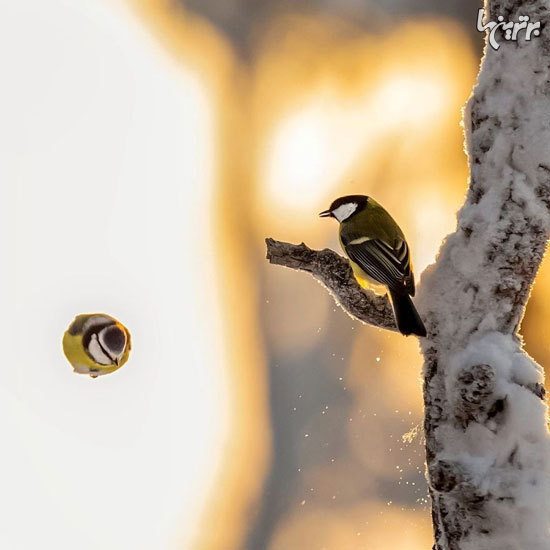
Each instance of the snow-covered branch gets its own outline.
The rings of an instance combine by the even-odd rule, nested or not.
[[[353,276],[351,268],[348,261],[330,249],[319,251],[311,249],[303,243],[296,245],[267,238],[266,242],[267,250],[267,259],[273,264],[307,272],[327,288],[337,303],[352,317],[362,322],[378,327],[397,331],[390,303],[386,295],[381,296],[361,288]]]
[[[488,17],[495,22],[500,14],[507,21],[526,15],[543,23],[543,37],[529,41],[502,43],[498,51],[487,47],[475,90],[465,109],[464,124],[471,175],[468,197],[458,216],[457,231],[446,239],[436,263],[424,272],[419,290],[419,305],[430,334],[422,343],[425,359],[425,427],[428,468],[437,549],[550,549],[550,443],[546,426],[547,412],[544,400],[543,371],[524,351],[516,333],[550,233],[550,89],[548,82],[550,51],[548,44],[548,8],[545,2],[488,2]]]

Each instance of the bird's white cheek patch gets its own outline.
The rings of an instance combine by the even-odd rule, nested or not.
[[[348,203],[344,204],[333,210],[333,214],[339,222],[343,221],[353,214],[357,208],[357,203]]]
[[[94,360],[96,362],[103,365],[112,365],[112,360],[102,351],[100,346],[97,340],[97,335],[93,334],[88,347],[90,354]]]

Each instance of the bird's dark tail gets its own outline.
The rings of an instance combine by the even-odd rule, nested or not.
[[[398,294],[390,291],[391,299],[397,326],[400,332],[404,335],[416,334],[417,336],[426,337],[426,330],[422,321],[409,295],[405,294]]]

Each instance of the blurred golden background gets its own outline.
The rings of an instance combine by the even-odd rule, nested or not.
[[[141,14],[172,53],[197,65],[218,92],[220,175],[218,198],[218,233],[229,253],[224,254],[224,270],[232,271],[225,286],[227,323],[243,346],[234,351],[235,431],[219,475],[221,483],[207,506],[196,548],[305,549],[425,549],[431,545],[431,526],[424,475],[422,437],[421,358],[415,341],[356,324],[334,305],[325,290],[304,275],[266,265],[263,238],[269,236],[313,246],[337,248],[336,228],[315,216],[337,196],[348,193],[371,194],[397,216],[411,242],[418,274],[433,260],[443,237],[451,231],[466,187],[467,169],[459,124],[461,109],[474,83],[477,61],[468,33],[451,19],[425,15],[391,24],[376,17],[367,26],[336,14],[287,10],[270,14],[252,33],[251,46],[244,35],[235,44],[218,29],[201,19],[198,34],[196,15],[172,4],[138,1]]]
[[[264,237],[338,249],[336,225],[316,217],[335,197],[350,193],[371,194],[395,216],[410,241],[417,277],[434,260],[442,240],[455,226],[455,215],[465,196],[468,173],[460,124],[462,108],[474,84],[481,53],[481,38],[474,29],[478,2],[311,0],[291,1],[277,0],[113,0],[122,19],[135,20],[177,68],[194,79],[211,129],[208,173],[213,182],[201,211],[212,233],[196,235],[202,249],[196,261],[213,264],[214,273],[193,290],[203,306],[207,296],[221,304],[220,312],[207,310],[196,314],[220,327],[210,346],[225,357],[224,371],[217,374],[224,397],[216,413],[221,435],[208,450],[213,459],[197,470],[198,481],[185,489],[189,504],[178,518],[170,547],[197,550],[386,550],[426,550],[432,543],[430,512],[425,479],[422,428],[421,355],[416,341],[356,323],[336,306],[326,291],[308,276],[266,264]],[[550,361],[545,320],[550,314],[550,266],[544,262],[522,327],[528,350],[543,365]],[[152,178],[170,177],[164,166],[152,166]],[[162,148],[170,136],[160,132],[150,135]],[[187,260],[184,249],[170,252]]]

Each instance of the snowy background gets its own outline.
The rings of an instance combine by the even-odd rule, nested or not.
[[[195,289],[203,284],[214,284],[212,262],[202,240],[211,241],[208,211],[213,182],[212,114],[208,94],[194,74],[173,64],[126,8],[113,2],[25,0],[4,5],[0,26],[0,63],[3,83],[0,101],[3,261],[1,333],[3,351],[0,390],[0,430],[2,434],[0,517],[0,547],[13,550],[34,548],[139,549],[188,547],[217,461],[226,425],[225,365],[221,342],[215,294],[199,294]],[[129,364],[116,375],[95,380],[73,374],[61,351],[61,336],[75,314],[103,310],[127,324],[135,341]],[[196,257],[192,270],[185,256]]]

